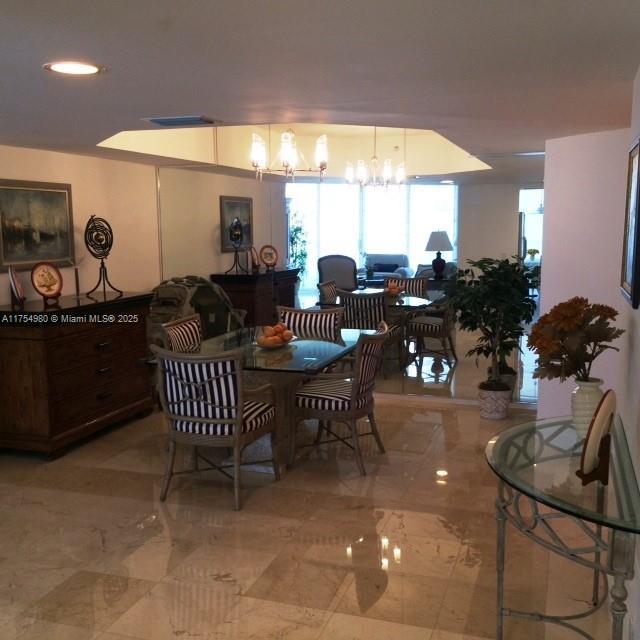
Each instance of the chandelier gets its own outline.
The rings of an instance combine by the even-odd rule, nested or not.
[[[296,172],[318,173],[321,182],[325,174],[328,162],[328,149],[327,136],[324,134],[318,137],[315,144],[315,151],[314,155],[315,169],[310,166],[301,150],[297,148],[295,133],[291,128],[281,134],[280,149],[273,162],[269,162],[268,158],[267,147],[263,138],[257,134],[252,134],[252,142],[250,156],[252,166],[256,173],[256,178],[261,179],[264,172],[282,172],[287,177],[293,180]],[[270,147],[271,129],[269,124],[269,149]],[[280,167],[274,167],[279,161]]]
[[[377,154],[377,127],[374,126],[373,153],[368,166],[364,160],[357,160],[355,167],[352,162],[347,162],[345,173],[345,179],[347,183],[351,184],[356,181],[362,186],[387,186],[390,184],[403,184],[406,180],[406,129],[404,129],[403,140],[403,161],[399,164],[394,172],[391,159],[384,159],[381,171]]]

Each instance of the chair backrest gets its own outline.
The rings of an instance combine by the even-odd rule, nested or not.
[[[181,354],[152,345],[151,349],[157,357],[158,361],[159,394],[162,407],[171,422],[172,428],[195,434],[207,433],[206,425],[211,424],[221,425],[217,432],[222,436],[231,436],[240,432],[235,428],[242,424],[243,415],[242,350],[237,350],[224,352],[214,356],[208,356]]]
[[[165,347],[172,351],[180,353],[191,353],[199,351],[202,340],[202,329],[200,315],[194,314],[161,325],[164,339]]]
[[[370,398],[374,388],[376,374],[382,365],[384,346],[388,336],[387,324],[383,321],[378,325],[376,334],[369,335],[361,335],[356,346],[354,372],[352,392],[352,399],[356,407],[365,405]]]
[[[304,310],[287,307],[277,306],[277,314],[279,319],[296,337],[304,339],[316,339],[334,342],[342,342],[341,331],[343,321],[344,309],[340,307],[322,310]]]
[[[339,255],[328,255],[319,258],[317,263],[320,282],[335,281],[337,288],[349,291],[354,291],[357,287],[357,268],[355,260],[349,256]]]
[[[367,329],[376,329],[385,318],[385,294],[383,290],[378,293],[354,293],[338,289],[338,293],[341,305],[344,307],[344,328]]]
[[[337,300],[337,290],[338,288],[334,279],[326,282],[321,282],[316,286],[319,290],[319,300],[320,304],[335,304]]]
[[[385,289],[392,285],[399,287],[409,296],[426,297],[428,284],[428,276],[421,277],[403,278],[393,276],[385,278],[384,283]]]

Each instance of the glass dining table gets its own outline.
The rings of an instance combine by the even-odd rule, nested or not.
[[[221,352],[236,349],[242,350],[244,357],[244,370],[255,374],[261,381],[270,383],[274,387],[277,418],[277,438],[280,456],[280,460],[287,460],[288,442],[291,431],[296,426],[293,421],[295,391],[298,384],[304,379],[319,373],[327,367],[348,355],[355,350],[360,335],[375,333],[369,330],[341,329],[341,342],[333,342],[320,340],[294,339],[281,347],[268,349],[258,346],[256,342],[256,328],[248,327],[207,339],[201,343],[200,355],[216,355]]]

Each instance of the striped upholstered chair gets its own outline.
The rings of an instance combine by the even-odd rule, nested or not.
[[[190,353],[199,352],[203,336],[200,316],[196,314],[193,315],[187,316],[161,325],[164,342],[164,346],[170,350],[179,353]]]
[[[384,279],[384,287],[388,289],[389,285],[398,287],[402,290],[409,296],[422,297],[427,298],[428,277],[398,278],[400,277],[389,277]]]
[[[320,282],[317,286],[319,293],[319,301],[320,305],[335,305],[337,301],[337,294],[338,290],[336,282],[333,280],[325,282]]]
[[[333,342],[340,342],[344,310],[341,306],[329,309],[317,310],[305,310],[281,306],[277,306],[277,314],[279,321],[285,324],[297,338],[323,340]]]
[[[323,430],[331,437],[327,442],[341,441],[354,450],[357,464],[361,474],[366,475],[365,468],[359,443],[359,437],[366,435],[373,435],[381,453],[386,453],[375,422],[373,394],[376,374],[382,364],[383,352],[388,332],[386,323],[381,322],[377,334],[360,336],[355,351],[355,363],[353,372],[347,378],[344,373],[328,374],[320,374],[298,388],[295,399],[295,417],[290,437],[289,461],[294,463],[296,444],[296,428],[299,420],[318,418],[319,428],[315,443],[319,445]],[[330,426],[332,422],[343,422],[349,426],[351,442],[335,433]],[[357,419],[368,417],[371,431],[359,434],[357,428]]]
[[[203,470],[215,469],[230,477],[225,469],[233,466],[234,493],[236,510],[241,509],[241,482],[240,471],[242,452],[247,445],[270,432],[274,474],[278,481],[279,475],[275,426],[275,402],[272,385],[264,385],[253,390],[243,389],[242,350],[223,352],[216,357],[186,354],[181,354],[151,345],[159,364],[159,384],[161,405],[169,425],[169,443],[167,465],[160,496],[161,501],[165,501],[174,471],[175,448],[177,443],[195,446],[194,467],[191,471],[200,471],[199,462],[207,463]],[[201,452],[208,447],[222,447],[233,450],[233,465],[216,465]],[[271,402],[265,402],[259,399],[268,391],[271,395]],[[255,396],[257,400],[247,400],[244,396]]]
[[[344,328],[376,329],[382,321],[386,322],[388,326],[386,347],[396,343],[399,347],[399,360],[402,364],[405,358],[404,351],[404,331],[399,318],[389,314],[387,306],[387,296],[383,290],[373,293],[354,293],[338,289],[338,295],[341,303],[344,307]]]
[[[435,355],[443,356],[449,365],[458,360],[454,344],[456,314],[444,296],[423,311],[417,311],[408,318],[406,330],[408,343],[415,342],[415,357],[422,359],[424,355]],[[439,341],[440,347],[429,346],[428,340],[432,345],[434,341]]]

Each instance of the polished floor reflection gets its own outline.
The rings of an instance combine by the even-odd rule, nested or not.
[[[376,415],[388,453],[380,456],[371,438],[363,439],[367,477],[359,476],[350,449],[334,444],[307,450],[277,484],[269,473],[247,471],[243,511],[234,513],[231,482],[213,473],[178,478],[165,504],[158,500],[167,442],[159,413],[105,433],[52,462],[24,454],[0,452],[0,637],[4,640],[174,640],[178,638],[218,639],[357,640],[477,640],[495,637],[495,527],[493,515],[495,480],[484,459],[484,445],[496,431],[529,418],[532,413],[514,408],[507,422],[481,421],[475,407],[415,397],[378,394]],[[589,595],[589,573],[549,554],[510,530],[507,563],[507,603],[517,608],[575,611]],[[507,640],[566,638],[566,632],[533,622],[508,619]],[[603,611],[592,625],[601,625],[596,637],[607,637],[607,614]],[[186,465],[189,452],[181,450],[178,462]]]
[[[456,330],[455,345],[458,361],[448,361],[440,355],[428,354],[421,358],[412,358],[408,366],[401,369],[398,365],[398,360],[394,353],[388,353],[383,372],[379,375],[376,389],[381,392],[416,395],[433,396],[458,400],[478,400],[478,384],[487,378],[488,361],[483,357],[476,366],[475,358],[468,358],[464,355],[475,345],[476,335]],[[537,403],[538,381],[532,377],[535,366],[535,355],[526,348],[526,340],[523,340],[521,353],[513,354],[508,363],[518,373],[513,396],[513,403],[532,404]],[[426,346],[437,350],[441,347],[438,341],[427,341]]]

